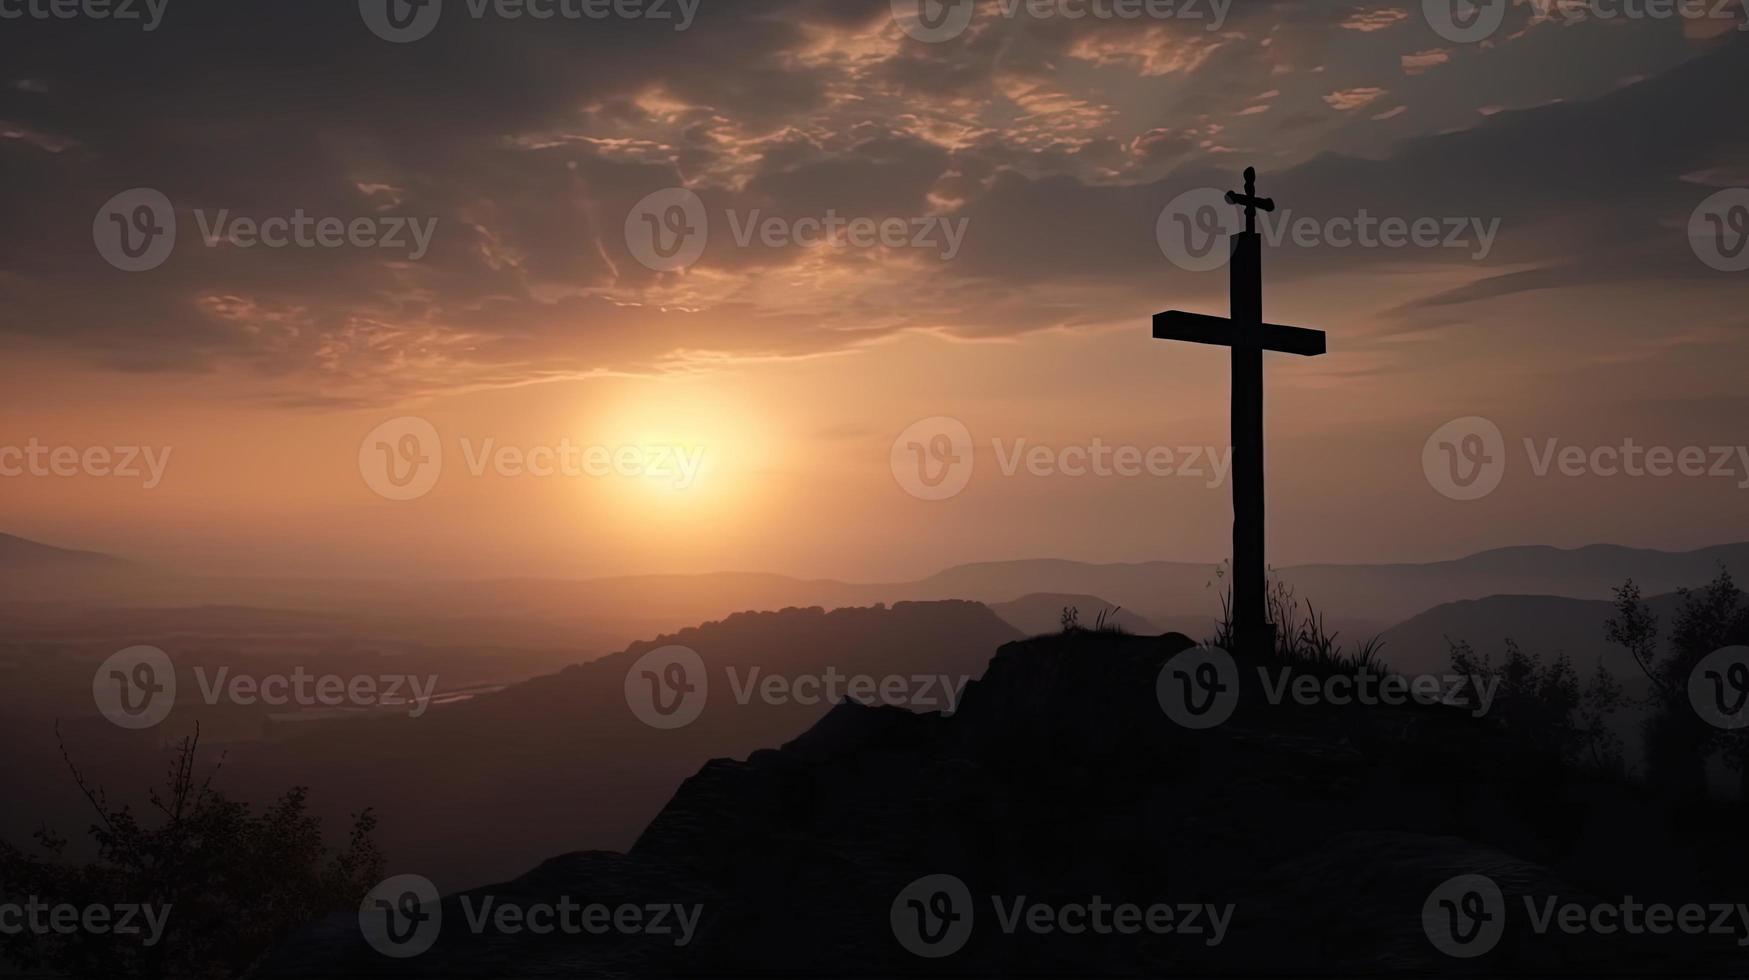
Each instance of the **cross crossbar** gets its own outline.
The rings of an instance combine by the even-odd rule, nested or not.
[[[1321,330],[1265,323],[1238,327],[1229,318],[1178,311],[1167,311],[1155,315],[1153,319],[1153,335],[1155,339],[1174,340],[1229,347],[1234,345],[1236,329],[1246,330],[1254,336],[1259,349],[1305,356],[1318,356],[1326,353],[1326,334]]]

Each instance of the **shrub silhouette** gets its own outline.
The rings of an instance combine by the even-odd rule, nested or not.
[[[1115,621],[1115,615],[1123,608],[1119,606],[1100,610],[1091,631],[1099,633],[1123,635],[1127,633],[1124,627]],[[1080,624],[1078,607],[1068,606],[1063,608],[1059,621],[1061,634],[1072,634],[1087,630]]]
[[[1081,629],[1079,621],[1079,614],[1078,607],[1064,607],[1060,619],[1060,631],[1066,634],[1075,632]]]
[[[1497,666],[1487,654],[1478,656],[1467,642],[1459,641],[1451,644],[1450,660],[1453,671],[1472,679],[1484,679],[1499,682],[1487,719],[1510,736],[1524,743],[1529,750],[1570,764],[1620,774],[1624,771],[1622,740],[1607,728],[1607,717],[1627,703],[1622,685],[1599,663],[1591,681],[1583,687],[1569,657],[1563,654],[1545,664],[1539,656],[1525,653],[1514,640],[1507,639],[1503,661]]]
[[[1294,588],[1278,578],[1270,578],[1267,591],[1268,618],[1276,627],[1274,655],[1279,661],[1320,676],[1388,673],[1381,657],[1383,638],[1376,636],[1356,644],[1352,652],[1345,651],[1338,641],[1340,634],[1327,629],[1323,615],[1308,598],[1304,600],[1305,613],[1301,615]],[[1230,651],[1235,649],[1231,608],[1232,599],[1231,586],[1227,584],[1221,594],[1222,615],[1210,644]],[[1216,579],[1224,578],[1230,565],[1230,560],[1216,569]]]
[[[1688,678],[1700,659],[1723,646],[1749,644],[1749,607],[1727,568],[1721,570],[1715,580],[1700,589],[1679,589],[1681,603],[1667,649],[1659,654],[1659,623],[1643,600],[1639,588],[1631,579],[1615,591],[1616,614],[1606,625],[1606,638],[1628,649],[1651,683],[1650,714],[1645,724],[1648,781],[1675,800],[1694,800],[1706,795],[1705,767],[1708,757],[1722,753],[1727,764],[1738,773],[1742,799],[1749,802],[1749,740],[1740,732],[1729,732],[1709,726],[1694,712],[1687,695]]]
[[[258,815],[210,788],[223,759],[204,779],[196,775],[199,728],[179,742],[163,786],[150,790],[148,800],[157,817],[147,826],[125,805],[111,806],[102,789],[90,786],[61,746],[70,773],[98,818],[88,829],[97,857],[88,864],[64,860],[68,839],[44,828],[34,835],[45,855],[33,854],[0,840],[0,900],[77,908],[132,906],[152,908],[162,915],[163,932],[153,943],[144,935],[125,936],[93,931],[0,933],[0,952],[28,969],[94,977],[225,977],[238,975],[268,947],[305,922],[356,904],[383,876],[383,859],[372,839],[377,820],[369,809],[355,816],[347,847],[331,855],[324,846],[320,820],[306,813],[306,789],[296,786]]]

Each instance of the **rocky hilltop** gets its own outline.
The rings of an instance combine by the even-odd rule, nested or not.
[[[1239,661],[1239,705],[1224,725],[1193,731],[1168,718],[1155,688],[1167,659],[1194,645],[1184,636],[1138,637],[1083,631],[1004,644],[952,716],[842,703],[793,741],[737,761],[717,759],[686,780],[628,853],[582,852],[555,858],[507,884],[444,898],[433,946],[420,955],[391,959],[365,943],[357,916],[340,916],[291,940],[256,971],[258,976],[952,976],[1504,974],[1749,974],[1744,923],[1731,919],[1736,935],[1625,934],[1552,925],[1544,910],[1609,905],[1737,903],[1745,898],[1739,810],[1719,804],[1670,811],[1634,784],[1537,757],[1461,706],[1268,702],[1254,662]],[[523,910],[568,901],[647,909],[664,903],[699,910],[691,935],[645,929],[536,935],[469,926],[487,899]],[[1441,948],[1440,923],[1473,900],[1449,891],[1453,878],[1484,875],[1501,893],[1486,914],[1449,925],[1460,933],[1497,929],[1455,956]]]

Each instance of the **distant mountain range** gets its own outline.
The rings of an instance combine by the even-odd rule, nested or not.
[[[1583,677],[1600,664],[1633,688],[1643,685],[1644,675],[1627,650],[1606,641],[1606,625],[1616,612],[1613,602],[1543,595],[1498,595],[1442,604],[1406,620],[1382,634],[1385,660],[1398,670],[1436,672],[1447,669],[1452,642],[1465,641],[1477,652],[1501,660],[1508,638],[1526,652],[1548,659],[1565,654]],[[1666,635],[1681,606],[1681,596],[1670,593],[1645,598],[1645,602],[1664,626]]]
[[[56,600],[79,597],[119,599],[139,592],[149,581],[148,569],[105,554],[59,548],[11,535],[0,534],[0,601]]]
[[[89,565],[109,563],[119,563],[119,559],[93,552],[62,549],[11,535],[0,533],[0,568],[16,567],[20,568],[39,569],[60,565]]]
[[[1157,627],[1205,637],[1219,613],[1224,580],[1217,564],[1184,562],[1100,564],[1053,559],[988,562],[960,565],[912,582],[859,583],[758,573],[629,576],[578,580],[399,581],[218,578],[192,576],[0,535],[0,594],[14,601],[58,600],[100,604],[202,605],[227,604],[343,611],[366,617],[420,618],[437,623],[464,623],[483,637],[503,628],[528,633],[531,623],[549,624],[554,639],[586,633],[602,649],[615,649],[642,637],[743,611],[814,605],[829,609],[908,601],[962,599],[993,604],[1015,603],[1036,595],[1094,596]],[[1705,583],[1723,566],[1749,570],[1749,542],[1679,552],[1600,545],[1571,549],[1531,546],[1496,549],[1453,560],[1427,563],[1298,565],[1277,569],[1278,578],[1319,609],[1346,641],[1371,636],[1442,604],[1512,594],[1602,600],[1630,576],[1651,596]],[[1015,613],[1024,632],[1037,626],[1036,615]]]

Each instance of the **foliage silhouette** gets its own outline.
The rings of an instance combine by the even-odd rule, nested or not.
[[[1389,669],[1382,663],[1383,638],[1376,636],[1356,644],[1352,652],[1344,651],[1339,642],[1340,633],[1328,631],[1323,615],[1308,598],[1304,600],[1305,612],[1301,615],[1294,588],[1278,578],[1271,578],[1267,594],[1269,621],[1276,625],[1274,657],[1281,662],[1321,676],[1337,674],[1386,673]],[[1231,584],[1223,588],[1221,599],[1222,615],[1210,644],[1231,651],[1235,645]],[[1223,563],[1216,571],[1216,579],[1225,578],[1229,563]]]
[[[295,786],[257,816],[248,805],[228,800],[211,786],[223,760],[202,778],[197,772],[200,729],[178,742],[163,785],[149,790],[148,801],[157,818],[147,825],[126,805],[111,805],[103,789],[91,786],[62,747],[62,755],[77,786],[97,816],[88,831],[97,856],[87,864],[67,860],[68,838],[43,827],[33,835],[44,854],[31,853],[0,840],[0,899],[77,908],[135,906],[159,910],[164,926],[158,940],[93,931],[0,933],[0,952],[28,969],[91,977],[225,977],[240,974],[265,950],[302,924],[357,903],[383,876],[384,861],[373,840],[377,819],[369,809],[355,815],[347,846],[333,854],[324,846],[321,821],[306,812],[306,789]]]
[[[1513,738],[1525,744],[1531,751],[1559,759],[1568,765],[1583,766],[1614,774],[1624,773],[1622,741],[1607,727],[1608,716],[1628,703],[1621,684],[1599,663],[1590,683],[1583,685],[1569,658],[1562,653],[1546,664],[1539,656],[1525,653],[1515,641],[1506,639],[1504,660],[1496,665],[1488,654],[1478,656],[1467,642],[1457,641],[1451,645],[1451,666],[1457,674],[1499,682],[1487,719]]]
[[[1644,726],[1648,782],[1676,800],[1696,800],[1706,795],[1706,762],[1717,754],[1738,774],[1742,800],[1749,802],[1749,740],[1740,732],[1725,731],[1706,724],[1693,710],[1687,695],[1688,678],[1699,661],[1709,653],[1726,646],[1749,644],[1749,605],[1727,569],[1722,568],[1713,581],[1702,588],[1677,590],[1682,602],[1665,652],[1659,654],[1659,625],[1632,579],[1616,590],[1616,615],[1606,623],[1606,638],[1628,649],[1651,682],[1650,714]]]
[[[1101,610],[1097,615],[1092,631],[1100,633],[1126,634],[1127,630],[1115,620],[1116,615],[1123,607],[1118,606]],[[1060,620],[1060,632],[1064,634],[1076,633],[1087,629],[1080,624],[1078,607],[1068,606],[1063,608]]]

